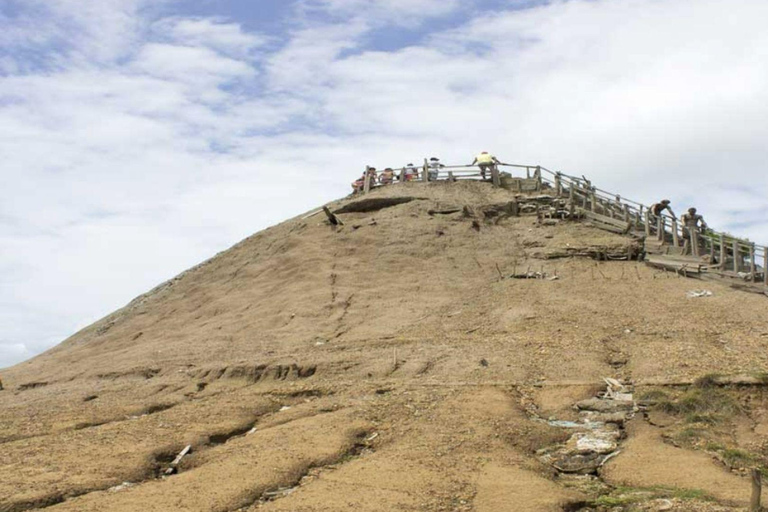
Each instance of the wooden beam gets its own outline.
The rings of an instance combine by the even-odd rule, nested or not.
[[[740,256],[740,251],[739,244],[737,240],[733,240],[732,244],[733,252],[733,271],[737,273],[740,271],[740,264],[739,260]]]
[[[555,187],[556,197],[560,197],[562,193],[562,187],[560,173],[558,172],[555,176]]]
[[[424,159],[423,170],[422,181],[426,183],[428,180],[428,169],[429,169],[428,165],[428,161],[425,157]]]
[[[403,168],[400,170],[400,174],[399,181],[402,183],[406,181],[406,175],[405,168]]]
[[[750,279],[753,284],[756,280],[756,273],[755,250],[755,245],[756,244],[752,243],[749,248],[750,264]]]

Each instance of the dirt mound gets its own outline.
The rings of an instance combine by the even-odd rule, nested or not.
[[[51,510],[341,511],[346,510],[491,511],[604,510],[672,504],[670,510],[737,510],[749,500],[748,467],[763,465],[768,443],[768,402],[762,386],[768,362],[768,321],[765,298],[707,282],[711,297],[689,298],[692,281],[636,261],[643,243],[635,235],[602,231],[591,222],[544,218],[518,194],[477,182],[402,183],[327,205],[345,224],[331,227],[324,214],[299,216],[248,238],[231,249],[161,285],[43,355],[3,372],[4,391],[0,393],[0,511]],[[541,454],[568,441],[569,435],[549,420],[577,421],[574,403],[596,397],[606,376],[633,384],[641,408],[624,428],[618,455],[589,475],[564,475],[542,460]],[[722,377],[705,381],[727,388],[738,408],[694,410],[689,385],[705,374],[752,376],[748,387]],[[172,461],[187,445],[191,447],[172,476],[164,476]],[[645,424],[666,413],[666,427]]]

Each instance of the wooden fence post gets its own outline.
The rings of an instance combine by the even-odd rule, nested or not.
[[[498,167],[494,164],[491,168],[491,172],[492,182],[494,187],[500,187],[500,177]]]
[[[597,202],[595,192],[590,188],[590,207],[592,212],[596,212]]]
[[[543,185],[542,175],[540,166],[537,166],[536,169],[535,173],[535,177],[537,181],[537,189],[535,190],[539,191],[542,189]]]
[[[366,166],[366,168],[364,176],[364,194],[368,194],[370,190],[371,186],[371,182],[370,175],[369,167]]]
[[[646,236],[650,238],[651,232],[650,216],[650,212],[648,209],[645,213],[645,228]]]
[[[756,280],[756,273],[755,250],[755,245],[756,244],[752,243],[749,248],[750,266],[750,279],[753,284]]]
[[[406,175],[405,168],[401,168],[400,171],[399,181],[402,183],[406,181]]]
[[[455,180],[454,176],[452,171],[448,171],[448,181],[450,182],[454,182]]]
[[[725,272],[726,268],[727,252],[725,242],[725,236],[721,232],[720,237],[720,270]]]
[[[673,237],[673,243],[675,247],[679,247],[679,240],[678,229],[677,220],[673,218],[671,222],[671,226]]]
[[[767,287],[768,285],[768,247],[763,247],[763,265],[764,283]]]
[[[740,271],[740,264],[739,260],[740,256],[740,249],[738,241],[734,240],[732,244],[733,250],[733,271],[737,273]]]
[[[561,179],[559,171],[555,176],[555,186],[556,196],[560,198],[562,191]]]
[[[664,217],[660,215],[657,219],[657,236],[658,240],[663,242],[665,237],[664,238],[665,230],[665,221]]]
[[[428,169],[429,169],[428,165],[428,161],[425,157],[424,160],[423,170],[422,181],[427,183],[428,179]]]
[[[569,218],[573,218],[575,214],[575,200],[574,187],[574,183],[571,181],[569,185]]]
[[[752,488],[749,512],[762,512],[761,501],[761,495],[762,489],[761,474],[757,469],[753,468],[751,471],[751,478]]]
[[[690,240],[691,241],[692,255],[696,257],[700,256],[699,243],[699,236],[697,228],[689,228]]]

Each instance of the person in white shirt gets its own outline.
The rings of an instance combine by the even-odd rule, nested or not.
[[[439,158],[435,157],[431,157],[428,163],[428,181],[437,181],[439,174],[439,170],[445,166],[441,162],[440,164]]]

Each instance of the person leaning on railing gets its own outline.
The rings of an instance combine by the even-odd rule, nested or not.
[[[665,210],[668,212],[673,219],[677,219],[675,214],[670,207],[671,201],[667,199],[663,199],[658,203],[651,205],[649,209],[650,214],[655,218],[653,219],[660,217]]]
[[[495,169],[496,165],[501,163],[495,156],[491,155],[486,151],[484,151],[477,155],[473,161],[470,165],[472,166],[477,164],[480,169],[482,179],[486,179],[486,171],[492,171]]]

